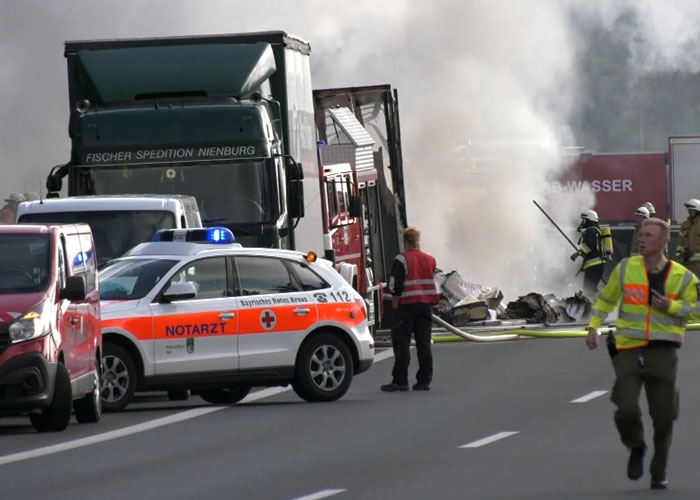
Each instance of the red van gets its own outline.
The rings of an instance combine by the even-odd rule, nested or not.
[[[100,383],[102,342],[96,258],[90,226],[83,224],[49,225],[21,225],[0,225],[0,412],[29,414],[32,425],[40,432],[63,430],[68,426],[72,408],[79,423],[98,422],[101,416]]]

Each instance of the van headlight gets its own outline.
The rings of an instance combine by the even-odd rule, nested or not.
[[[28,312],[19,319],[14,321],[9,328],[10,339],[13,343],[20,342],[40,337],[46,334],[50,331],[50,324],[42,317],[44,302],[36,306],[32,311]]]

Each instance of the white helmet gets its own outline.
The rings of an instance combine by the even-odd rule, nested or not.
[[[593,222],[597,222],[599,221],[598,214],[593,210],[587,210],[583,212],[582,212],[580,216],[582,220],[588,220]]]
[[[637,208],[634,213],[637,216],[641,216],[645,218],[649,218],[650,214],[649,210],[644,206],[640,206],[642,207]]]
[[[700,213],[700,200],[696,199],[689,199],[684,205],[687,209],[692,210],[699,211]]]
[[[654,205],[650,202],[647,202],[643,204],[642,207],[645,207],[648,211],[650,215],[653,214],[657,213],[656,212]]]

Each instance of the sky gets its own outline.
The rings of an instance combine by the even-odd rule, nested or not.
[[[466,280],[504,289],[510,297],[536,289],[564,295],[581,287],[573,278],[578,267],[567,259],[573,250],[534,207],[532,200],[540,200],[566,228],[575,227],[578,214],[594,204],[590,192],[548,206],[543,182],[567,166],[561,148],[578,145],[569,124],[582,104],[576,62],[587,41],[580,23],[610,27],[622,16],[635,13],[641,21],[624,33],[638,76],[655,70],[699,71],[697,30],[700,2],[636,0],[522,0],[346,1],[296,0],[290,1],[188,0],[0,0],[0,124],[0,155],[1,193],[43,190],[49,167],[68,161],[70,146],[67,130],[69,108],[63,42],[67,40],[190,35],[283,29],[312,42],[312,79],[316,88],[389,83],[399,90],[409,223],[423,230],[423,248],[437,256],[438,266],[445,271],[457,270]]]

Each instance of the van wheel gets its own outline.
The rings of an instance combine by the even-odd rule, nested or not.
[[[304,344],[298,356],[294,378],[292,382],[293,389],[303,399],[310,402],[319,402],[334,401],[342,397],[350,387],[353,375],[353,364],[351,354],[346,344],[337,336],[330,334],[321,334],[313,337]]]
[[[101,364],[98,358],[96,368],[94,386],[93,390],[85,396],[73,402],[76,419],[79,423],[96,423],[100,421],[102,412],[101,395]]]
[[[103,348],[101,393],[102,407],[105,412],[113,412],[122,410],[131,402],[136,388],[137,379],[136,368],[131,356],[127,350],[116,344],[112,343],[105,343]]]
[[[70,420],[71,412],[72,393],[70,377],[66,368],[62,363],[58,363],[57,367],[53,398],[50,406],[45,409],[40,413],[34,413],[29,415],[32,426],[39,432],[53,432],[62,431],[67,427]]]
[[[234,386],[227,388],[203,391],[199,392],[199,396],[208,403],[215,404],[234,404],[239,402],[247,396],[251,389],[251,387],[247,385],[240,385],[238,386]]]

